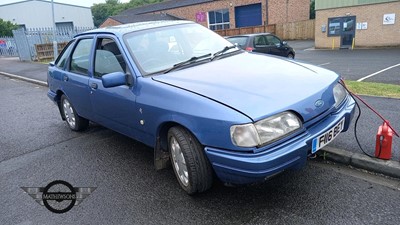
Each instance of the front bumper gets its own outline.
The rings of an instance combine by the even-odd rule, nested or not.
[[[245,184],[263,181],[269,177],[288,169],[297,169],[302,168],[305,164],[309,153],[311,152],[312,140],[316,137],[322,134],[331,128],[343,118],[345,118],[345,124],[342,132],[347,131],[354,114],[355,102],[350,95],[339,111],[329,114],[309,127],[302,133],[291,139],[271,148],[265,145],[265,149],[255,153],[240,153],[209,147],[205,147],[205,151],[211,164],[220,180],[225,183],[238,184]]]

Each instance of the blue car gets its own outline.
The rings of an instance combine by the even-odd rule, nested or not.
[[[154,161],[156,169],[162,169],[171,165],[181,187],[189,194],[205,191],[211,187],[215,177],[228,184],[245,184],[259,182],[285,170],[303,168],[308,156],[316,152],[329,143],[348,128],[354,112],[355,102],[342,85],[339,76],[333,72],[314,66],[290,60],[246,52],[205,27],[189,21],[152,21],[93,30],[78,35],[67,45],[54,63],[50,63],[48,74],[48,96],[56,105],[70,129],[77,131],[85,130],[91,121],[139,141],[154,149]]]

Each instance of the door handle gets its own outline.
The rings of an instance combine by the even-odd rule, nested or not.
[[[92,89],[97,89],[98,87],[99,86],[95,83],[91,83],[91,85],[90,85]]]
[[[68,76],[64,75],[63,77],[63,81],[68,81],[69,77],[68,79]]]

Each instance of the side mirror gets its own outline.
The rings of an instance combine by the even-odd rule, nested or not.
[[[116,87],[119,86],[126,85],[128,84],[127,80],[127,76],[125,73],[121,72],[116,72],[112,73],[106,74],[101,77],[103,86],[106,88]]]
[[[283,40],[282,45],[287,45],[287,43],[288,42],[284,41]]]
[[[243,48],[243,46],[237,43],[234,43],[234,45],[238,48],[244,49]]]
[[[55,65],[55,61],[51,61],[53,62],[49,62],[49,66],[54,67]]]

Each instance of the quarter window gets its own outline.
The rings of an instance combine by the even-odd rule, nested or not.
[[[209,11],[208,14],[209,24],[209,28],[212,30],[217,30],[228,29],[230,28],[229,15],[229,10],[227,9],[220,9],[222,10]]]
[[[93,39],[83,39],[78,42],[78,43],[72,54],[71,59],[70,68],[70,72],[79,73],[79,74],[88,75],[88,73],[90,62],[89,58],[93,41]]]
[[[63,50],[60,55],[57,59],[56,61],[56,65],[57,67],[62,69],[62,67],[63,69],[69,54],[73,46],[73,42],[75,41],[71,41]]]

